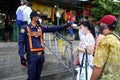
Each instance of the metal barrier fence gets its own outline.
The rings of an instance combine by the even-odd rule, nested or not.
[[[72,72],[72,80],[75,80],[75,69],[73,63],[72,65],[73,59],[72,52],[73,48],[72,43],[69,41],[63,36],[57,32],[53,33],[55,34],[51,33],[45,33],[44,36],[45,45],[54,56],[68,69],[71,74]]]

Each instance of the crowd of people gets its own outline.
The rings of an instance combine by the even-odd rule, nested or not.
[[[90,66],[92,70],[88,69],[88,74],[87,72],[86,74],[84,70],[84,78],[83,80],[86,80],[86,76],[85,75],[88,75],[88,80],[107,80],[102,76],[107,75],[110,77],[110,75],[112,76],[111,78],[115,79],[114,75],[115,77],[118,73],[119,75],[120,66],[119,59],[120,53],[119,55],[120,48],[119,46],[120,42],[120,38],[115,32],[117,21],[116,17],[112,15],[105,15],[96,23],[100,25],[99,30],[99,35],[95,35],[95,30],[92,24],[91,26],[90,24],[90,23],[86,25],[85,24],[86,21],[81,22],[80,28],[81,26],[84,37],[80,42],[78,47],[76,47],[73,51],[73,55],[78,54],[75,56],[78,56],[80,65],[76,65],[80,68],[81,68],[82,62],[83,61],[84,63],[82,67],[83,68],[85,68],[85,63],[86,59],[85,57],[84,61],[82,60],[84,56],[86,53],[85,49],[87,50],[88,60],[87,67],[89,68]],[[79,72],[79,76],[77,80],[81,80],[80,77],[81,77],[80,70],[81,69],[75,69]],[[90,36],[90,34],[91,34],[93,35]],[[91,29],[90,26],[92,27]],[[96,38],[94,37],[97,36]],[[89,32],[89,36],[88,35]]]
[[[98,26],[99,24],[99,30],[98,28],[99,34],[100,35],[96,35],[95,25],[94,25],[87,20],[82,21],[80,20],[78,24],[79,25],[73,25],[74,23],[72,14],[69,9],[68,11],[67,9],[68,19],[68,20],[66,24],[58,27],[59,26],[47,27],[41,26],[41,16],[39,12],[34,10],[33,11],[29,5],[28,7],[29,2],[25,0],[23,0],[21,3],[21,4],[16,11],[16,15],[18,15],[20,9],[21,11],[22,9],[22,21],[21,25],[17,26],[19,27],[19,32],[18,47],[18,51],[20,58],[21,64],[24,66],[28,67],[28,79],[26,80],[40,80],[40,76],[42,71],[44,60],[44,54],[43,33],[48,32],[53,32],[65,29],[69,29],[70,36],[70,40],[74,40],[75,35],[73,29],[77,29],[78,30],[79,40],[79,45],[74,49],[73,50],[72,55],[76,56],[80,59],[78,59],[79,65],[77,65],[77,71],[79,72],[77,80],[80,80],[81,75],[80,72],[80,68],[83,60],[83,64],[82,68],[85,68],[85,61],[88,60],[87,65],[91,70],[91,73],[88,69],[89,77],[88,75],[88,80],[104,80],[103,75],[111,75],[113,78],[116,73],[120,71],[120,66],[119,59],[120,61],[120,56],[119,51],[120,53],[120,46],[119,48],[120,43],[120,39],[118,35],[115,32],[117,21],[116,17],[112,15],[106,15],[101,18],[97,23]],[[6,15],[5,23],[6,41],[10,41],[11,25],[11,18],[9,14]],[[87,49],[87,53],[88,59],[86,58],[83,59],[84,55],[85,54]],[[26,58],[24,53],[28,54],[27,55]]]

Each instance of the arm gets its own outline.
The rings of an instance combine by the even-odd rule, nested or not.
[[[88,54],[92,54],[93,52],[92,51],[92,47],[91,46],[87,46],[87,49],[86,47]],[[80,48],[79,46],[74,50],[79,51],[83,53],[85,53],[85,49],[84,48]]]
[[[93,71],[91,77],[91,79],[89,80],[97,80],[100,75],[102,71],[102,68],[101,68],[94,66]]]
[[[80,28],[80,26],[76,26],[72,25],[72,26],[74,29],[79,30]]]
[[[25,29],[23,27],[20,31],[18,44],[19,49],[18,47],[19,51],[20,58],[24,58],[24,51],[25,39]]]
[[[106,62],[109,55],[109,47],[108,49],[109,45],[109,42],[111,42],[106,39],[102,39],[98,46],[97,45],[96,51],[93,62],[94,67],[93,70],[92,75],[90,80],[98,80],[100,76],[103,72],[102,72],[105,67]]]
[[[16,16],[18,11],[20,7],[20,6],[19,6],[16,11]]]
[[[41,26],[43,30],[43,32],[53,32],[65,29],[66,28],[73,23],[68,23],[65,25],[61,26],[57,26],[47,27],[49,26],[43,27]]]
[[[8,24],[11,25],[11,19],[9,14],[8,17]]]
[[[26,35],[25,30],[23,27],[20,32],[18,45],[19,46],[18,50],[19,48],[19,53],[21,61],[21,63],[23,66],[27,66],[26,61],[26,59],[24,57],[24,52],[25,40],[25,33]]]
[[[82,44],[80,44],[81,46],[84,45],[84,47],[77,47],[77,50],[83,53],[85,53],[85,49],[87,49],[87,53],[89,54],[93,54],[94,44],[95,40],[94,42],[93,37],[88,35],[89,36],[85,36],[84,40],[81,41]]]

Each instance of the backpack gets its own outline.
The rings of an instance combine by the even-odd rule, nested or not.
[[[22,27],[22,23],[23,15],[22,13],[24,12],[20,9],[19,9],[16,16],[16,25],[20,27],[21,25]]]
[[[22,27],[23,17],[23,11],[24,11],[26,7],[22,10],[23,9],[19,9],[16,16],[16,25],[20,27],[21,25]]]

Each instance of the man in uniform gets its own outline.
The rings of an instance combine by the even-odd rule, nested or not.
[[[67,23],[67,24],[63,26],[47,27],[39,26],[37,23],[39,17],[37,16],[39,16],[37,12],[36,11],[32,11],[30,15],[31,21],[31,23],[30,24],[23,27],[22,28],[20,32],[18,45],[19,47],[19,53],[21,61],[21,63],[23,66],[27,66],[28,68],[28,80],[40,80],[40,77],[44,61],[44,50],[43,35],[44,32],[53,32],[64,29],[64,28],[68,28],[66,27],[70,25],[73,23]],[[27,53],[27,60],[24,56],[24,53]]]
[[[115,16],[111,15],[106,15],[102,17],[99,22],[100,24],[100,32],[104,35],[105,35],[100,41],[96,49],[95,55],[94,57],[93,64],[94,66],[92,75],[90,80],[98,80],[98,79],[102,80],[106,80],[106,78],[108,78],[112,80],[116,80],[115,78],[116,74],[117,76],[119,72],[120,74],[120,42],[119,37],[115,34],[114,30],[115,32],[116,24],[117,20],[116,20]],[[105,74],[108,77],[104,78]],[[120,78],[120,77],[118,78],[119,80]]]

